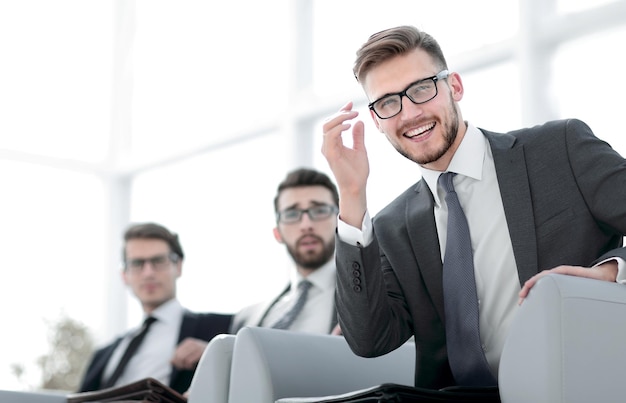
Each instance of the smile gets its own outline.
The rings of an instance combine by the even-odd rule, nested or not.
[[[403,135],[406,137],[410,138],[414,138],[419,136],[422,135],[428,131],[432,130],[435,126],[434,122],[431,123],[408,131]]]

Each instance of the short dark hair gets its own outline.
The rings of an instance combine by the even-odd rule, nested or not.
[[[181,260],[185,257],[177,234],[172,232],[160,224],[148,222],[146,223],[133,224],[127,228],[124,234],[124,239],[125,243],[133,239],[156,239],[165,241],[168,245],[172,253],[178,256]],[[124,244],[123,253],[123,262],[126,258],[126,248]]]
[[[428,53],[438,65],[438,69],[447,69],[447,63],[438,42],[430,35],[412,26],[408,26],[404,25],[388,29],[374,34],[370,36],[367,42],[363,44],[357,52],[357,57],[353,69],[353,73],[358,82],[362,82],[366,75],[374,68],[380,64],[396,56],[405,54],[419,48]]]
[[[276,195],[274,201],[275,212],[278,213],[278,200],[282,191],[291,188],[311,186],[322,186],[326,188],[331,192],[335,205],[339,205],[339,197],[337,188],[328,175],[316,170],[307,168],[299,168],[288,173],[278,186]]]

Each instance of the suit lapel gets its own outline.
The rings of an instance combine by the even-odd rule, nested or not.
[[[434,202],[433,197],[423,178],[415,187],[415,197],[407,199],[406,214],[406,224],[411,244],[415,258],[428,292],[440,317],[444,318],[442,275],[442,265],[438,235],[434,218]]]
[[[195,334],[195,329],[197,325],[196,315],[189,311],[184,311],[183,317],[181,325],[181,329],[179,334],[178,343],[179,343],[186,338],[191,336]]]
[[[523,146],[514,146],[516,141],[515,137],[509,134],[497,134],[482,130],[490,143],[495,164],[496,172],[506,218],[521,285],[528,279],[537,273],[537,247],[533,209]]]
[[[193,313],[189,311],[185,310],[182,321],[177,346],[183,340],[188,337],[192,337],[195,333],[195,329],[198,323],[197,320],[197,316]],[[170,377],[170,382],[169,386],[172,387],[175,383],[175,382],[181,371],[179,369],[172,365],[172,371]]]
[[[103,379],[105,369],[113,354],[113,353],[123,339],[122,337],[117,339],[110,345],[104,348],[99,355],[91,368],[89,368],[85,378],[84,385],[87,385],[90,390],[100,389],[100,386],[104,383],[105,379]]]

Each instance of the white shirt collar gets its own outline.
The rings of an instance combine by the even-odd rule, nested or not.
[[[308,280],[316,287],[322,290],[330,289],[335,287],[335,278],[336,272],[335,263],[335,259],[331,258],[326,264],[310,273],[306,278]],[[291,285],[290,292],[294,292],[297,290],[299,282],[305,278],[295,269],[290,281]]]
[[[452,158],[447,171],[452,172],[478,180],[482,179],[483,162],[485,157],[485,145],[484,136],[480,130],[475,127],[470,123],[468,123],[466,132],[462,141]],[[423,177],[431,191],[437,205],[441,204],[440,203],[437,190],[437,182],[439,177],[442,172],[432,170],[419,166]]]
[[[184,309],[180,303],[176,298],[172,298],[172,299],[164,303],[155,309],[150,315],[154,317],[159,321],[163,323],[171,323],[181,320],[179,319],[182,315]]]

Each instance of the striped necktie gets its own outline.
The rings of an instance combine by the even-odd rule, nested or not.
[[[474,273],[473,254],[468,224],[453,185],[453,177],[457,174],[448,172],[439,176],[439,183],[446,192],[445,198],[448,210],[447,236],[443,269],[443,282],[446,337],[449,364],[457,384],[464,386],[492,386],[498,384],[490,371],[482,346],[479,329],[479,319],[478,300]]]
[[[271,327],[277,329],[288,329],[291,325],[304,306],[307,298],[308,292],[312,285],[310,281],[306,280],[302,280],[298,286],[298,296],[295,303],[286,314]]]

